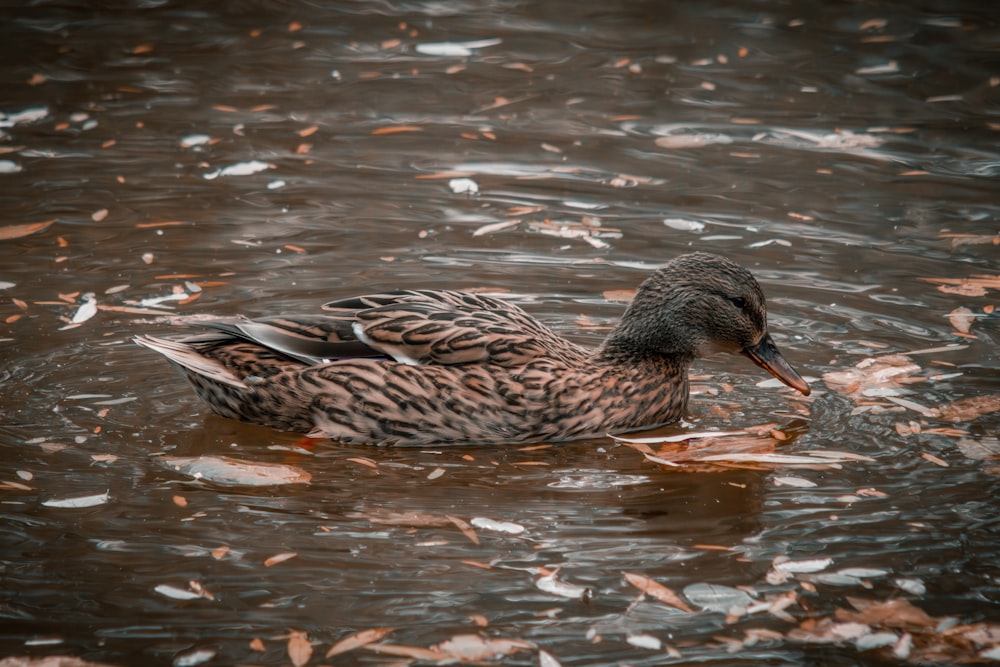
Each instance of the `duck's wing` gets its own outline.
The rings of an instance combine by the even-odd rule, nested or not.
[[[414,365],[488,363],[511,367],[519,366],[540,357],[574,360],[581,359],[587,354],[584,349],[562,338],[513,303],[484,295],[440,290],[402,290],[329,302],[322,307],[336,318],[353,318],[352,332],[359,342],[400,362]]]
[[[385,354],[358,340],[353,330],[355,313],[346,312],[336,315],[308,315],[296,316],[290,315],[256,319],[238,318],[215,320],[204,322],[199,325],[222,332],[239,339],[259,345],[310,365],[315,365],[338,359],[355,358],[386,358]]]

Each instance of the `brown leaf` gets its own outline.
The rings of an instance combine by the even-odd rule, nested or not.
[[[454,661],[451,657],[444,654],[439,651],[420,647],[388,644],[368,644],[365,648],[377,653],[411,658],[415,660],[422,660],[438,664],[447,661]]]
[[[447,519],[458,528],[462,531],[465,536],[476,545],[481,543],[477,534],[470,524],[459,518],[448,514]]]
[[[982,415],[1000,410],[1000,393],[986,396],[977,396],[959,399],[939,409],[940,417],[948,421],[957,422],[970,421]]]
[[[306,632],[300,631],[290,631],[287,646],[287,651],[290,659],[294,667],[301,667],[309,662],[312,655],[313,649]]]
[[[952,326],[961,333],[968,334],[973,323],[975,322],[976,316],[971,310],[965,307],[960,307],[955,309],[948,314],[948,318]]]
[[[397,125],[395,126],[387,126],[374,129],[371,133],[373,135],[385,135],[409,132],[418,132],[423,131],[423,127],[412,125]]]
[[[938,289],[943,292],[972,296],[983,296],[988,289],[1000,290],[1000,276],[976,275],[968,278],[919,278],[924,281],[938,284]]]
[[[689,613],[696,611],[685,602],[673,591],[669,588],[649,578],[639,574],[625,573],[624,575],[627,581],[645,594],[665,604]]]
[[[837,620],[863,623],[867,625],[887,627],[910,630],[916,630],[935,627],[939,621],[905,599],[898,599],[882,602],[848,597],[848,601],[859,611],[855,612],[842,609],[837,610],[836,615]]]
[[[459,634],[443,642],[432,648],[456,660],[463,662],[479,662],[504,657],[523,650],[530,650],[535,645],[527,641],[496,638],[485,639],[476,634]]]
[[[36,223],[29,223],[0,227],[0,240],[7,240],[19,238],[43,231],[53,224],[55,219]]]
[[[368,629],[355,633],[336,642],[326,653],[324,657],[329,658],[359,648],[380,640],[394,630],[390,627],[379,627]]]
[[[282,464],[260,463],[239,460],[231,457],[202,455],[198,457],[162,457],[158,460],[180,473],[215,483],[227,485],[260,486],[287,484],[308,483],[312,477],[309,472],[293,466]]]
[[[285,552],[283,553],[277,554],[268,558],[264,562],[264,566],[269,567],[281,563],[297,556],[297,552]]]

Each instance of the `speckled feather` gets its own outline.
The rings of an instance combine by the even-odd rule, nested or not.
[[[695,356],[719,350],[744,353],[789,384],[806,393],[809,388],[781,358],[766,331],[764,297],[750,273],[732,262],[704,252],[678,257],[646,279],[619,324],[600,347],[590,350],[565,340],[512,303],[482,295],[440,290],[403,290],[333,301],[323,307],[324,313],[249,320],[236,318],[205,323],[215,331],[175,341],[148,336],[136,337],[137,343],[161,353],[177,366],[215,413],[226,417],[350,443],[394,444],[479,443],[561,440],[651,427],[677,420],[685,413],[688,395],[687,368]],[[755,350],[766,342],[780,363],[757,359]]]

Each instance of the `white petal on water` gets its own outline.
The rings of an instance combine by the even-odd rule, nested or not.
[[[200,593],[166,584],[160,584],[155,587],[154,591],[166,597],[177,600],[186,600],[199,599],[204,596]]]
[[[21,124],[33,122],[45,118],[49,115],[49,111],[47,107],[34,107],[17,112],[5,113],[0,111],[0,128],[6,128]]]
[[[558,579],[555,572],[542,576],[535,580],[535,584],[538,589],[558,596],[573,599],[586,600],[592,596],[592,592],[589,587],[568,583]]]
[[[926,586],[921,580],[913,578],[896,578],[892,581],[897,587],[906,592],[916,596],[922,596],[926,594]]]
[[[145,298],[140,301],[140,305],[144,307],[156,307],[166,302],[175,301],[180,301],[190,297],[190,295],[182,292],[161,296]]]
[[[631,645],[640,648],[644,648],[652,650],[662,650],[662,642],[654,636],[647,634],[640,634],[638,635],[630,635],[626,638],[626,642]]]
[[[75,324],[85,322],[94,316],[97,312],[97,301],[94,293],[88,292],[82,296],[82,302],[72,317],[70,323]]]
[[[863,583],[860,578],[839,573],[821,573],[810,580],[830,586],[859,586]]]
[[[705,223],[700,221],[680,218],[666,218],[663,222],[664,224],[672,229],[683,231],[687,231],[699,233],[705,230]]]
[[[286,181],[279,179],[267,183],[267,187],[269,190],[273,190],[282,188],[286,186]]]
[[[205,145],[211,142],[211,136],[204,134],[193,134],[182,137],[180,141],[180,145],[185,148],[195,147]]]
[[[782,476],[780,477],[775,477],[774,480],[775,484],[782,486],[790,486],[800,488],[808,488],[817,487],[816,483],[806,479],[798,477],[786,476]]]
[[[789,573],[812,573],[819,572],[827,568],[833,563],[833,559],[829,558],[818,558],[820,559],[789,560],[778,562],[773,564],[774,569]]]
[[[109,492],[104,492],[106,493],[46,501],[42,503],[43,506],[55,508],[84,508],[96,506],[107,503],[110,497]]]
[[[479,185],[475,180],[468,178],[457,178],[449,180],[449,186],[453,193],[458,194],[465,194],[474,195],[479,194]]]
[[[889,570],[877,568],[870,568],[856,567],[854,568],[847,568],[839,570],[837,573],[843,575],[866,579],[883,577],[889,575]]]
[[[697,583],[686,586],[683,590],[684,596],[693,604],[705,610],[725,613],[733,607],[745,607],[754,602],[753,597],[741,590],[726,586],[704,583]]]
[[[22,171],[22,167],[17,163],[11,160],[7,160],[3,159],[5,160],[0,160],[0,174],[8,174],[17,173]]]
[[[236,163],[203,175],[206,180],[212,180],[221,176],[225,177],[232,176],[245,176],[254,174],[269,169],[271,165],[266,162],[255,160]]]
[[[859,68],[855,70],[855,73],[859,75],[866,75],[887,74],[896,73],[900,71],[898,63],[896,60],[891,60],[885,63]]]
[[[218,653],[212,649],[197,649],[195,650],[181,654],[175,657],[172,663],[173,667],[194,667],[213,659]]]
[[[16,286],[16,283],[5,281],[0,281],[0,289],[7,289]]]
[[[493,38],[489,39],[461,42],[432,42],[419,44],[415,46],[415,50],[419,53],[426,55],[463,57],[472,55],[475,49],[498,45],[502,43],[501,38]]]
[[[475,517],[471,519],[471,524],[475,527],[496,532],[500,532],[515,535],[519,535],[525,531],[525,527],[517,523],[505,521],[498,521],[483,517]]]

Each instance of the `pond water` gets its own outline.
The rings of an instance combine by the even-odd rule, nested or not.
[[[504,664],[580,665],[739,664],[840,665],[1000,660],[999,358],[1000,13],[988,3],[472,2],[213,3],[127,0],[115,3],[34,3],[0,21],[0,403],[0,656],[63,656],[115,665],[468,663],[493,653]],[[213,417],[166,362],[129,341],[134,334],[180,335],[185,319],[314,311],[330,298],[403,286],[500,290],[568,338],[595,345],[625,307],[612,291],[633,289],[654,267],[692,248],[721,253],[754,270],[769,299],[770,330],[789,361],[814,384],[808,399],[776,386],[744,358],[715,357],[697,362],[691,416],[660,434],[763,428],[776,454],[802,457],[826,449],[849,459],[833,466],[772,463],[666,466],[608,438],[543,446],[400,448],[339,446]],[[305,470],[310,483],[254,487],[198,478],[167,466],[163,457],[223,456]],[[365,646],[325,658],[333,643],[373,627],[393,630]],[[682,596],[679,608],[650,579]]]

